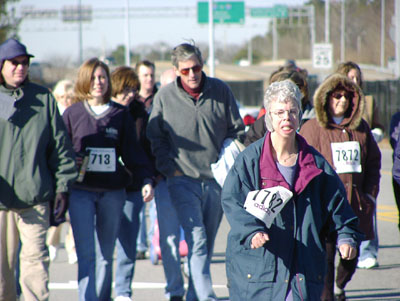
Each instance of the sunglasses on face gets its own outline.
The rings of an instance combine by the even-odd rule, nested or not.
[[[14,60],[10,60],[11,64],[15,67],[19,66],[17,65],[28,66],[29,64],[29,59],[27,59],[22,61]]]
[[[179,72],[184,75],[188,75],[192,69],[193,73],[197,73],[201,71],[202,70],[202,66],[201,65],[197,65],[195,66],[194,66],[190,68],[185,68],[180,70]]]
[[[351,98],[351,94],[350,93],[342,92],[334,92],[333,94],[332,92],[332,97],[336,99],[340,99],[344,96],[346,99],[350,99]]]

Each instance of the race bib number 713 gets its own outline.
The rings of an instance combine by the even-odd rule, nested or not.
[[[292,198],[293,194],[290,190],[282,186],[277,186],[268,188],[249,192],[244,205],[244,209],[251,214],[264,222],[268,228],[270,228],[275,218],[291,198]]]
[[[116,168],[116,156],[115,149],[113,148],[96,148],[88,147],[87,150],[88,150],[90,154],[89,159],[87,170],[89,171],[96,172],[115,172]]]

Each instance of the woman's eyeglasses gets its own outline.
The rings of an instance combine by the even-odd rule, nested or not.
[[[193,73],[197,73],[201,71],[203,66],[199,65],[196,65],[190,68],[185,68],[180,70],[179,72],[184,75],[188,75],[192,69]]]
[[[350,99],[351,98],[351,94],[350,93],[342,92],[334,92],[333,94],[332,92],[332,97],[339,100],[340,99],[344,96],[346,99]]]
[[[275,114],[278,118],[283,119],[286,115],[286,111],[290,117],[294,119],[294,118],[298,118],[299,112],[297,109],[292,109],[290,110],[279,110],[272,112],[271,113]]]

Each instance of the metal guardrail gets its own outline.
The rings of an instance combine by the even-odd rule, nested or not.
[[[383,80],[381,81],[365,81],[363,84],[363,90],[365,95],[372,95],[376,101],[379,109],[381,121],[385,127],[385,136],[388,132],[391,118],[396,112],[400,111],[400,80]],[[230,86],[235,97],[243,106],[260,106],[262,105],[264,90],[264,83],[260,79],[255,81],[225,81]],[[319,84],[317,77],[309,77],[308,81],[309,87],[310,100]]]

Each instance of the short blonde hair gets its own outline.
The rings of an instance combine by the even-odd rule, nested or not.
[[[57,82],[53,90],[53,94],[57,101],[59,97],[65,94],[71,94],[72,96],[73,92],[74,84],[72,80],[66,79],[65,79]]]

